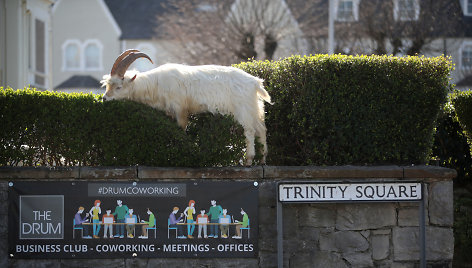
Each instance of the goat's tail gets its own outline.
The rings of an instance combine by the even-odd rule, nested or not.
[[[267,91],[265,89],[263,85],[263,81],[262,79],[258,79],[258,86],[256,88],[258,94],[260,98],[272,105],[275,104],[271,102],[271,98]]]

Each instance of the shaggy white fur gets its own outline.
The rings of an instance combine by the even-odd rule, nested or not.
[[[267,156],[266,129],[264,121],[264,101],[271,103],[271,98],[263,86],[263,80],[234,67],[230,67],[213,65],[191,66],[176,64],[166,64],[146,72],[127,71],[123,79],[116,76],[105,75],[100,83],[107,88],[103,100],[122,99],[129,99],[140,102],[164,111],[175,118],[180,127],[186,129],[189,114],[199,113],[208,111],[212,113],[231,114],[243,127],[246,140],[246,165],[251,165],[255,155],[254,140],[257,135],[263,146],[263,165]]]

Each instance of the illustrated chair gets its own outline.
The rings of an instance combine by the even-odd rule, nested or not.
[[[177,232],[177,227],[170,227],[170,219],[168,219],[168,239],[170,236],[170,230],[173,230],[171,229],[175,230],[175,236],[177,239],[177,234],[178,230]]]
[[[248,236],[248,240],[250,237],[250,219],[248,219],[248,226],[246,227],[242,227],[240,228],[241,232],[241,238],[243,235],[243,230],[247,230]]]
[[[157,221],[158,220],[154,219],[154,227],[149,227],[145,228],[147,229],[148,237],[149,235],[149,230],[154,230],[154,236],[156,239],[157,228],[156,230],[157,224],[156,226]]]
[[[75,219],[73,219],[73,239],[75,239],[75,231],[77,230],[81,230],[81,236],[83,239],[83,226],[76,226],[75,223]]]

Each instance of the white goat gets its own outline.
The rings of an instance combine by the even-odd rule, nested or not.
[[[264,88],[262,79],[250,75],[242,70],[232,67],[212,65],[196,66],[191,66],[176,64],[166,64],[146,72],[131,72],[126,69],[137,59],[142,57],[152,61],[147,55],[137,50],[127,50],[120,55],[115,62],[110,74],[103,76],[102,86],[106,86],[106,92],[102,100],[128,99],[140,102],[163,111],[176,119],[179,126],[186,130],[189,115],[208,111],[212,113],[232,114],[237,122],[243,126],[246,140],[246,165],[251,165],[255,155],[254,140],[257,135],[263,146],[263,159],[261,164],[265,164],[267,152],[266,135],[266,129],[264,121],[264,101],[271,103],[270,96]]]

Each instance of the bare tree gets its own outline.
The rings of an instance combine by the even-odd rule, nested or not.
[[[246,60],[250,58],[261,59],[272,59],[280,45],[282,40],[292,40],[290,46],[295,48],[303,46],[300,40],[303,34],[298,27],[298,23],[285,0],[170,0],[166,7],[168,11],[165,15],[157,18],[160,26],[157,30],[160,35],[170,40],[168,50],[185,62],[195,64],[217,63],[226,65]]]

